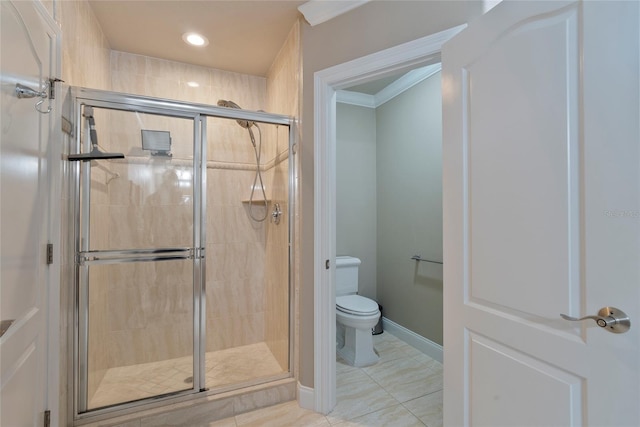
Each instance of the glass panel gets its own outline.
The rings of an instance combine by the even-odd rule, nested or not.
[[[246,122],[217,118],[207,118],[208,137],[207,188],[207,211],[206,340],[206,386],[210,389],[259,381],[289,372],[289,276],[288,161],[289,127],[256,123],[247,129]],[[281,212],[276,221],[272,215],[277,203]],[[256,157],[260,158],[260,175],[256,176]],[[266,209],[263,191],[263,184],[267,201]],[[252,188],[254,198],[250,203]]]
[[[148,248],[193,247],[193,120],[132,112],[94,108],[96,134],[101,151],[124,153],[125,159],[91,161],[90,225],[89,250],[114,250]]]
[[[89,266],[88,305],[88,409],[93,409],[193,388],[193,261],[189,260],[129,263]]]
[[[88,410],[180,391],[193,388],[194,328],[194,260],[131,262],[136,255],[126,252],[135,249],[194,248],[194,231],[193,120],[132,112],[84,107],[83,136],[87,134],[90,114],[95,118],[94,143],[97,136],[100,152],[123,153],[126,158],[91,161],[89,195],[88,225],[81,233],[83,237],[83,250],[95,251],[98,258],[105,258],[99,251],[122,251],[110,265],[88,265],[88,283],[82,284],[89,302],[85,321],[87,334],[86,377],[86,401]]]

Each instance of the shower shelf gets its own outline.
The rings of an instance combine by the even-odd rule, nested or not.
[[[246,200],[242,200],[242,203],[249,204],[250,202],[254,205],[260,206],[258,205],[264,205],[264,200],[253,200],[252,202],[248,199],[244,199]],[[270,198],[266,200],[268,206],[269,205],[273,202],[272,201]]]

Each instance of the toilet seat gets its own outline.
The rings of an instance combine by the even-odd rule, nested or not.
[[[341,312],[357,316],[368,316],[378,314],[378,304],[374,301],[365,297],[357,295],[347,295],[336,297],[336,309]]]

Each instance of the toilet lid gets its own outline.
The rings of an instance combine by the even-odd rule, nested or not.
[[[374,301],[365,297],[357,295],[347,295],[345,296],[340,296],[336,298],[336,308],[341,311],[349,314],[360,315],[372,315],[378,313],[378,304]]]

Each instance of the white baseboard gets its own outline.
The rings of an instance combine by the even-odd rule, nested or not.
[[[313,388],[308,387],[301,385],[298,381],[297,385],[298,393],[297,392],[298,398],[298,404],[301,408],[310,410],[315,411],[315,393]]]
[[[383,330],[388,331],[393,335],[410,345],[427,355],[441,363],[443,362],[443,347],[440,345],[406,328],[384,317],[383,318]]]

